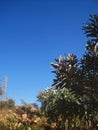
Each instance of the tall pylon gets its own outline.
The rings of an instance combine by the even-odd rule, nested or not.
[[[7,86],[8,77],[6,75],[3,80],[2,85],[0,87],[0,96],[5,99],[7,98],[6,92]]]
[[[5,98],[6,98],[6,94],[7,86],[8,77],[6,76],[5,75],[3,82],[3,87],[2,85],[3,89]]]

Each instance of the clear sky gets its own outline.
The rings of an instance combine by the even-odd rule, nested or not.
[[[66,54],[71,53],[77,54],[80,59],[85,50],[85,44],[87,40],[82,29],[83,23],[86,23],[88,19],[90,14],[98,13],[98,0],[1,0],[0,3],[0,77],[1,81],[5,74],[8,78],[7,96],[13,98],[17,104],[20,104],[22,99],[29,103],[32,103],[36,101],[36,97],[41,90],[43,90],[52,84],[54,76],[51,72],[52,70],[50,63],[54,61],[54,59],[60,57],[58,56]]]

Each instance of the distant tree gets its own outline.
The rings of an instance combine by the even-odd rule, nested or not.
[[[5,101],[5,105],[9,108],[14,108],[15,106],[15,101],[12,99],[10,98]]]
[[[10,109],[15,108],[15,101],[12,99],[11,98],[4,100],[0,100],[0,109]]]

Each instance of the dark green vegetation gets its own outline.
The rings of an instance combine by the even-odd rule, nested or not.
[[[41,108],[43,112],[48,119],[49,122],[55,122],[57,127],[62,129],[63,130],[70,130],[68,129],[75,130],[88,130],[88,129],[92,130],[97,126],[98,118],[98,14],[94,14],[96,15],[90,15],[89,21],[84,25],[83,29],[86,35],[89,39],[87,42],[86,47],[86,51],[82,58],[79,60],[76,55],[72,54],[66,55],[63,57],[61,56],[57,59],[55,59],[55,63],[50,64],[54,67],[53,73],[55,74],[55,80],[54,78],[52,87],[44,91],[39,94],[38,98],[41,103]]]
[[[37,108],[36,104],[31,105],[24,102],[22,106],[15,106],[15,102],[11,99],[1,100],[0,103],[0,129],[9,130],[97,130],[98,120],[98,14],[94,14],[96,15],[90,15],[89,21],[84,25],[83,29],[87,37],[89,38],[86,44],[86,50],[82,58],[80,59],[79,60],[75,54],[70,54],[63,56],[61,56],[57,59],[55,59],[55,62],[51,64],[53,68],[53,72],[55,75],[52,86],[45,90],[39,93],[38,97],[37,97],[41,104],[41,108]],[[4,95],[3,89],[0,89],[0,95]]]

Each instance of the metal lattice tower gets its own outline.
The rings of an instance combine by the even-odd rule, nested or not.
[[[0,94],[2,98],[6,99],[7,98],[6,93],[7,85],[7,81],[8,79],[6,75],[3,80],[2,85],[0,87]]]

